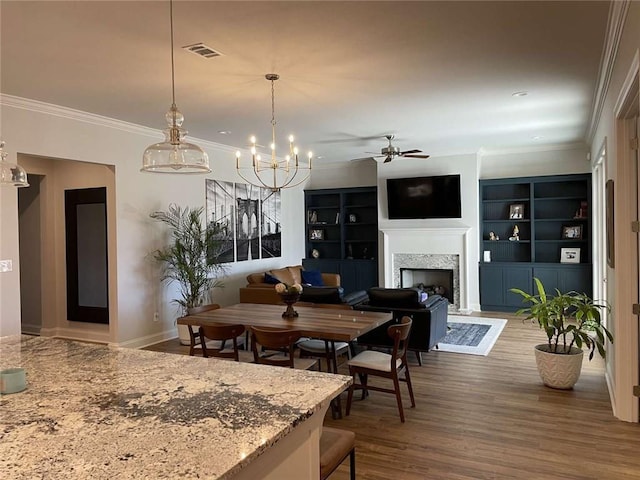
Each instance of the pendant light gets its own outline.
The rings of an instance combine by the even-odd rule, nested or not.
[[[241,155],[240,151],[236,151],[236,168],[239,176],[252,185],[259,187],[264,187],[276,192],[284,188],[297,186],[306,180],[310,176],[312,157],[312,152],[308,152],[308,165],[300,165],[298,158],[298,149],[294,144],[294,137],[289,135],[289,153],[284,160],[278,160],[276,153],[276,136],[275,103],[274,82],[279,79],[279,75],[272,73],[264,75],[271,84],[271,124],[272,136],[270,148],[271,152],[269,160],[264,160],[257,152],[257,141],[255,136],[250,137],[252,159],[250,165],[242,166],[240,159]],[[299,170],[306,170],[306,174],[301,178],[297,178]],[[248,171],[248,178],[243,174],[244,169]]]
[[[22,167],[15,163],[10,162],[6,160],[7,154],[4,150],[5,141],[0,141],[0,186],[29,187],[26,171]]]
[[[165,140],[147,147],[143,155],[143,165],[140,171],[159,173],[210,173],[208,154],[199,146],[183,141],[187,133],[182,127],[184,117],[177,107],[175,101],[174,37],[173,30],[173,0],[170,0],[171,59],[172,91],[172,104],[165,117],[169,127],[164,130]]]

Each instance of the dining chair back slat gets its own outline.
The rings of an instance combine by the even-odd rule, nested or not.
[[[245,326],[239,325],[212,325],[202,326],[198,329],[204,358],[211,356],[221,358],[232,358],[236,361],[239,361],[239,356],[238,337],[242,335],[245,331]],[[206,339],[216,340],[221,342],[219,348],[212,348],[206,344]],[[233,345],[231,350],[225,348],[225,345],[229,340]]]

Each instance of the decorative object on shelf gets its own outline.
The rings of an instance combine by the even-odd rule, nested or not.
[[[580,263],[580,248],[561,248],[560,263]]]
[[[309,211],[309,217],[308,222],[311,224],[317,223],[317,213],[314,209],[314,211]]]
[[[4,150],[5,142],[0,140],[0,186],[28,187],[29,185],[26,171],[16,163],[13,163],[6,160],[7,154]]]
[[[605,199],[606,217],[606,239],[607,259],[607,263],[610,268],[615,268],[615,250],[614,219],[614,181],[611,179],[606,181],[605,193],[606,201]]]
[[[573,240],[582,239],[582,225],[572,225],[570,226],[562,226],[562,239],[569,239]]]
[[[588,212],[587,201],[581,201],[579,209],[576,212],[574,219],[584,219],[588,218]]]
[[[368,257],[368,248],[366,247],[364,247],[363,250],[362,258],[365,259],[369,258]]]
[[[337,212],[336,211],[335,224],[339,224],[340,220],[340,214],[341,213]]]
[[[519,235],[519,229],[518,225],[515,225],[513,229],[512,235],[513,236],[509,237],[509,241],[518,241],[520,240]]]
[[[497,241],[499,240],[499,236],[497,235],[492,231],[490,231],[489,234],[489,240],[492,241]]]
[[[311,229],[309,235],[309,239],[312,240],[324,240],[324,230],[320,229]]]
[[[511,204],[510,206],[509,217],[511,219],[520,219],[524,218],[524,204]]]
[[[295,318],[300,315],[294,310],[293,305],[298,301],[303,290],[302,286],[296,283],[290,286],[284,283],[279,283],[274,286],[276,291],[288,307],[282,315],[283,318]]]
[[[353,249],[352,244],[347,244],[347,259],[353,259]]]
[[[164,130],[165,138],[163,142],[154,144],[146,148],[143,155],[143,165],[140,171],[158,173],[210,173],[208,154],[200,147],[184,141],[187,132],[182,127],[184,116],[177,108],[175,100],[174,46],[173,21],[173,0],[170,0],[171,65],[172,85],[172,104],[165,117],[169,127]]]
[[[529,307],[518,310],[516,314],[527,314],[527,318],[538,323],[539,327],[545,331],[548,341],[535,347],[536,362],[540,376],[544,384],[552,388],[571,389],[580,376],[583,355],[582,346],[588,347],[590,361],[597,350],[601,357],[605,358],[605,338],[613,343],[613,336],[602,323],[602,316],[610,311],[609,304],[592,300],[588,295],[574,291],[565,293],[556,290],[556,295],[547,295],[541,281],[534,277],[538,295],[532,295],[516,288],[510,288],[511,292],[521,295],[524,302],[530,303]]]
[[[320,253],[317,249],[313,249],[311,252],[311,256],[316,259],[319,258],[320,258]]]
[[[285,188],[298,186],[309,177],[312,166],[312,152],[308,152],[308,166],[299,165],[298,149],[294,144],[294,135],[289,135],[289,153],[284,160],[278,160],[276,153],[276,141],[275,99],[274,82],[279,79],[279,75],[274,73],[264,75],[266,79],[271,82],[271,122],[272,140],[270,146],[271,151],[269,160],[264,160],[257,152],[256,136],[250,136],[252,161],[251,165],[244,167],[240,165],[241,151],[236,151],[236,170],[243,179],[253,185],[268,188],[275,192]],[[251,180],[243,175],[243,170],[251,170]],[[307,170],[303,178],[297,179],[300,170]]]
[[[357,218],[356,214],[349,214],[349,222],[351,223],[355,223],[357,222]]]

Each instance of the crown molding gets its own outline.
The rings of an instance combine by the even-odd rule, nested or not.
[[[0,94],[0,106],[11,107],[59,117],[97,126],[115,129],[129,133],[151,137],[155,139],[164,138],[162,130],[152,128],[99,115],[48,103],[16,96],[4,94]],[[210,149],[226,151],[235,153],[237,148],[231,146],[193,137],[189,137],[191,142]]]
[[[523,147],[503,148],[493,149],[481,147],[478,151],[477,155],[480,157],[486,156],[531,153],[550,151],[560,151],[581,149],[588,150],[588,145],[582,142],[577,143],[555,144],[549,144],[531,147]]]
[[[629,7],[632,2],[629,0],[620,0],[611,2],[609,13],[607,29],[600,65],[597,85],[592,103],[592,114],[587,131],[586,140],[590,145],[593,141],[594,137],[597,130],[610,84],[617,54],[623,31],[624,25]]]

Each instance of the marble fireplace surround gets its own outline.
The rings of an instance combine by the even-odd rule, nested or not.
[[[398,253],[393,255],[393,283],[395,287],[401,287],[402,285],[400,270],[405,268],[416,269],[430,269],[451,270],[453,273],[453,304],[449,306],[450,311],[460,311],[460,286],[459,263],[459,255],[455,254],[408,254]]]
[[[384,286],[390,288],[396,288],[400,286],[400,268],[418,268],[451,269],[454,273],[454,305],[450,305],[450,311],[466,314],[471,313],[469,294],[469,233],[471,229],[467,227],[426,227],[424,228],[387,228],[381,229],[382,237],[382,255],[384,266]]]

